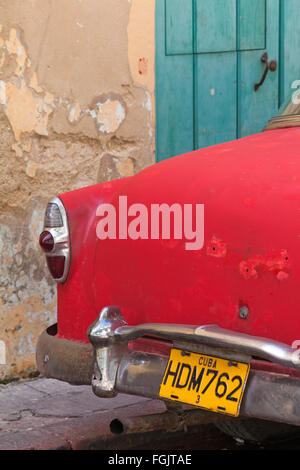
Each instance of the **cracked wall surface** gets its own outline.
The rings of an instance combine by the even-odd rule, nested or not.
[[[154,162],[154,127],[155,121],[154,84],[154,57],[155,51],[154,0],[20,0],[0,0],[0,269],[0,339],[6,342],[7,365],[0,365],[0,381],[35,373],[34,351],[37,338],[43,329],[56,320],[56,289],[45,267],[45,261],[39,250],[37,240],[43,224],[43,215],[47,201],[57,194],[104,181],[131,175]]]

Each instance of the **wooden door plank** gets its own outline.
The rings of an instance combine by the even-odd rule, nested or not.
[[[204,54],[197,55],[197,86],[199,91],[196,104],[197,114],[197,148],[201,148],[236,139],[237,102],[236,85],[237,67],[236,52],[228,53]]]
[[[160,0],[165,2],[166,32],[166,55],[193,54],[193,0],[170,0]]]
[[[239,24],[238,45],[237,50],[246,50],[265,49],[266,45],[266,0],[239,0],[238,17]]]
[[[242,137],[262,131],[270,118],[277,115],[279,106],[279,98],[278,100],[279,89],[279,0],[267,0],[267,42],[265,50],[259,50],[238,52],[238,108],[239,112],[238,117],[238,137]],[[254,85],[260,81],[267,64],[261,62],[261,57],[264,52],[268,52],[268,60],[276,60],[278,65],[276,72],[269,72],[265,81],[258,91],[254,92]]]
[[[158,0],[156,4],[156,157],[158,161],[194,150],[194,117],[193,82],[193,55],[166,55],[166,33],[165,10],[166,4],[164,0]],[[180,9],[177,11],[177,15],[182,15],[186,4],[182,1],[179,5]]]
[[[196,0],[197,19],[196,24],[197,43],[195,52],[200,53],[204,53],[228,51],[236,51],[236,0]]]

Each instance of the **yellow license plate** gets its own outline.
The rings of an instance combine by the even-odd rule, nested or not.
[[[176,349],[172,349],[170,355],[169,360],[160,389],[159,397],[171,400],[200,407],[206,410],[222,413],[234,416],[238,416],[240,406],[248,376],[250,367],[248,363],[237,362],[224,359]]]

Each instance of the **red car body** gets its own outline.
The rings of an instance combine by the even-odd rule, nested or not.
[[[63,341],[65,345],[88,343],[87,332],[104,307],[118,305],[126,322],[130,326],[153,324],[174,325],[215,325],[227,331],[276,341],[290,348],[300,337],[300,127],[264,131],[260,134],[179,156],[154,165],[131,177],[100,184],[63,194],[59,197],[66,211],[69,225],[71,258],[67,281],[58,284],[58,319],[57,332],[53,338]],[[204,246],[201,250],[185,250],[185,240],[117,239],[98,240],[96,230],[99,219],[96,214],[99,205],[105,203],[117,205],[119,196],[127,196],[128,204],[141,203],[150,209],[150,204],[205,204]],[[263,371],[266,381],[273,374],[291,379],[298,391],[299,376],[298,367],[252,355],[251,370]],[[141,349],[167,355],[172,341],[167,337],[156,339],[150,334],[145,334],[148,338],[146,342],[129,343],[131,349]],[[51,353],[45,349],[45,335],[38,349],[38,368],[46,375],[77,383],[61,371],[54,373],[49,360]],[[264,414],[253,412],[252,416],[300,425],[300,414],[293,421],[289,415],[275,416],[265,410]],[[90,357],[89,349],[82,349],[82,354]]]
[[[72,249],[72,260],[68,281],[58,287],[58,335],[63,338],[85,342],[87,329],[105,305],[119,305],[128,323],[134,325],[145,322],[203,324],[215,323],[222,327],[254,335],[265,336],[289,344],[300,338],[300,292],[299,286],[300,274],[300,128],[273,131],[177,157],[152,166],[131,178],[106,183],[60,195],[69,217]],[[129,203],[141,202],[147,206],[153,203],[205,203],[205,247],[198,251],[185,251],[183,240],[99,240],[96,236],[96,210],[101,202],[116,203],[118,195],[127,195]],[[249,317],[245,320],[238,316],[240,305],[248,305]]]

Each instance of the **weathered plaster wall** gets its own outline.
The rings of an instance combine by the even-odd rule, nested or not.
[[[38,334],[56,318],[56,289],[48,274],[43,257],[39,251],[37,241],[42,225],[44,209],[48,199],[60,193],[99,182],[132,174],[154,162],[154,16],[155,0],[0,0],[0,268],[0,339],[5,341],[7,348],[7,364],[0,367],[0,380],[18,376],[26,376],[35,371],[34,350]]]

